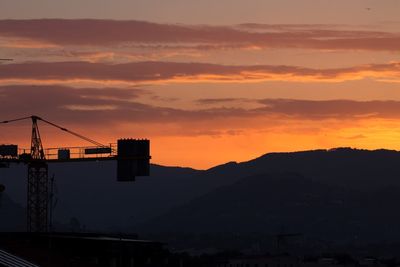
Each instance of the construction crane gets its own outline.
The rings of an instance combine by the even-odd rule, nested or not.
[[[32,124],[31,141],[31,145],[30,149],[22,149],[14,144],[0,145],[0,167],[9,167],[11,163],[22,163],[26,164],[28,169],[27,185],[27,232],[49,232],[49,190],[48,163],[65,162],[100,161],[117,160],[117,181],[134,181],[136,176],[148,176],[150,165],[150,141],[146,139],[119,139],[116,144],[104,145],[91,139],[40,117],[34,115],[32,116],[2,121],[0,121],[0,124],[7,124],[27,120],[31,120]],[[86,141],[92,144],[92,146],[80,147],[68,147],[48,148],[44,150],[38,125],[39,121]]]

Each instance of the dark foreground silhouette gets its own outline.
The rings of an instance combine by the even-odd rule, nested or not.
[[[57,175],[56,179],[58,203],[54,211],[55,230],[82,232],[86,231],[135,232],[144,237],[165,241],[177,249],[192,249],[200,251],[215,251],[227,249],[279,252],[276,245],[277,234],[300,233],[299,237],[286,239],[284,243],[298,251],[329,250],[333,248],[341,248],[346,251],[350,248],[354,251],[364,251],[395,254],[400,242],[400,216],[397,211],[400,200],[400,152],[385,150],[370,151],[341,148],[332,150],[320,150],[290,153],[271,153],[250,161],[241,163],[232,162],[203,171],[184,168],[151,165],[151,177],[139,178],[134,184],[121,186],[112,179],[115,170],[111,163],[92,163],[85,165],[55,165],[51,167]],[[16,170],[1,169],[1,182],[6,185],[0,214],[13,210],[14,215],[0,224],[0,230],[23,230],[24,209],[16,203],[23,203],[24,188],[24,169]]]

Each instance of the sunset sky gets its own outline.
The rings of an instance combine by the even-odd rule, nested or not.
[[[292,151],[346,146],[373,149],[379,148],[400,149],[400,1],[396,0],[204,0],[200,1],[178,0],[80,0],[58,1],[50,0],[28,1],[2,0],[0,4],[0,58],[11,58],[15,60],[0,62],[0,120],[38,115],[104,143],[115,142],[119,137],[151,138],[153,163],[203,169],[230,161],[245,161],[269,152]],[[0,126],[0,143],[17,143],[28,147],[30,135],[29,122]],[[81,141],[43,125],[41,129],[45,147],[86,145]]]

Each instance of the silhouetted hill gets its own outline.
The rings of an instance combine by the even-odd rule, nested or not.
[[[164,213],[175,206],[180,205],[221,185],[217,182],[204,181],[201,175],[204,171],[200,171],[188,168],[172,167],[165,167],[157,165],[151,165],[151,177],[137,177],[136,182],[116,182],[116,166],[115,162],[92,162],[86,163],[50,164],[49,175],[55,174],[56,207],[54,213],[54,217],[56,221],[66,224],[73,218],[77,218],[82,226],[88,229],[119,231]],[[9,169],[0,169],[0,181],[7,186],[7,193],[21,205],[25,206],[26,196],[26,165],[14,165]]]
[[[199,171],[187,168],[171,167],[164,167],[156,165],[151,165],[151,177],[137,177],[136,182],[117,182],[115,177],[116,169],[115,162],[96,164],[54,166],[54,171],[57,175],[58,196],[60,204],[56,209],[56,217],[60,218],[62,210],[66,210],[90,228],[95,228],[115,230],[122,230],[131,225],[146,220],[162,213],[169,209],[206,192],[196,187],[196,182],[193,178]]]
[[[82,226],[86,226],[86,229],[121,231],[136,229],[132,226],[143,225],[147,221],[165,214],[176,207],[182,207],[191,201],[223,187],[232,185],[245,177],[256,176],[260,174],[287,173],[295,174],[310,183],[316,183],[322,191],[335,188],[335,190],[354,191],[361,196],[361,192],[368,194],[381,189],[400,185],[400,152],[385,150],[370,151],[343,148],[331,150],[321,150],[287,153],[272,153],[264,155],[256,159],[241,163],[231,162],[203,171],[186,168],[151,165],[151,177],[138,177],[135,183],[116,183],[116,167],[114,162],[102,162],[55,164],[50,165],[50,175],[54,173],[56,181],[56,195],[57,203],[54,214],[55,220],[64,224],[68,224],[72,218],[77,218]],[[9,169],[0,169],[0,183],[5,184],[7,188],[6,193],[10,198],[21,206],[25,206],[26,190],[26,165],[14,165]],[[277,189],[284,196],[293,185],[288,184]],[[384,199],[390,195],[377,192],[372,196],[377,198],[381,194]],[[249,188],[243,196],[249,195],[253,192]],[[279,206],[276,201],[270,204]],[[370,200],[366,196],[366,204]]]
[[[400,188],[390,187],[367,193],[319,183],[295,173],[268,173],[244,178],[234,184],[219,188],[211,192],[146,223],[139,228],[141,232],[157,233],[194,233],[198,234],[221,233],[233,233],[239,235],[243,235],[252,233],[275,234],[281,231],[292,233],[302,233],[309,238],[346,242],[363,241],[389,241],[400,240],[400,230],[397,226],[400,222],[400,215],[396,212],[400,199]]]
[[[236,233],[255,232],[275,234],[283,227],[287,231],[301,232],[318,239],[352,242],[365,241],[399,240],[400,234],[396,227],[400,221],[400,217],[396,213],[396,208],[400,201],[400,152],[388,150],[369,151],[344,148],[337,149],[308,151],[289,153],[270,153],[248,162],[238,163],[233,162],[212,168],[201,174],[203,181],[215,181],[224,186],[177,208],[136,228],[149,233],[171,232],[180,233]]]
[[[232,178],[243,177],[268,172],[285,172],[289,171],[301,174],[306,177],[319,182],[367,191],[375,189],[377,187],[395,185],[400,186],[400,152],[389,150],[362,150],[347,148],[338,148],[330,150],[319,150],[285,153],[269,153],[250,161],[237,164],[228,164],[221,169],[218,167],[210,169],[215,176]]]

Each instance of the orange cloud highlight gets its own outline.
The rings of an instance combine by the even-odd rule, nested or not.
[[[149,62],[143,62],[120,64],[91,63],[85,62],[56,62],[54,63],[28,63],[0,65],[0,84],[63,84],[67,85],[92,84],[111,86],[124,86],[144,84],[189,83],[200,83],[204,82],[221,83],[244,83],[274,81],[295,82],[328,82],[332,83],[365,79],[367,78],[387,82],[400,82],[400,62],[395,62],[384,64],[374,64],[357,66],[348,68],[326,69],[315,69],[292,66],[273,66],[265,65],[243,66],[234,66],[198,63]]]

